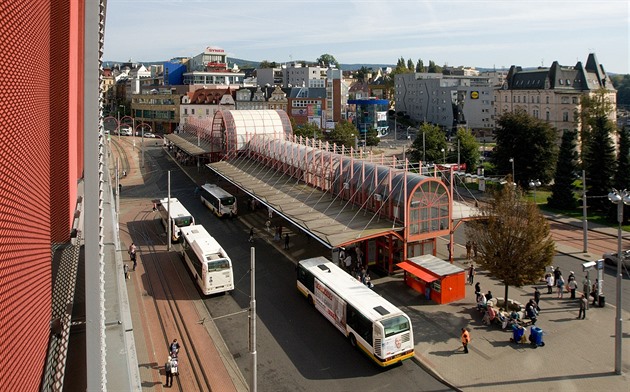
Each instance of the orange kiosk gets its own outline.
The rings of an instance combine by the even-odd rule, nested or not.
[[[404,270],[404,280],[407,285],[417,291],[424,294],[428,298],[440,304],[448,303],[465,298],[466,271],[463,269],[448,262],[429,254],[410,258],[396,265]]]

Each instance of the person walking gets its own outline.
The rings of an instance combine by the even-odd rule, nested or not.
[[[565,288],[564,289],[565,283],[561,273],[556,281],[557,291],[557,298],[558,298],[562,299],[563,297],[564,292]]]
[[[288,233],[285,234],[284,243],[284,249],[288,250],[289,248],[290,238]]]
[[[252,226],[250,229],[249,235],[249,239],[247,240],[251,243],[255,242],[254,241],[254,229]]]
[[[265,223],[265,225],[267,233],[270,233],[271,224],[271,220],[269,219],[267,219]]]
[[[536,304],[536,307],[537,311],[540,311],[539,303],[540,301],[541,294],[537,287],[534,287],[534,300]]]
[[[137,266],[136,253],[136,248],[137,250],[135,243],[132,242],[129,248],[128,252],[130,256],[131,261],[133,262],[133,266],[132,270],[135,271]]]
[[[123,272],[124,270],[124,275],[125,279],[129,279],[129,268],[127,264],[128,263],[124,263]]]
[[[471,264],[468,271],[468,284],[473,285],[474,283],[475,269],[474,264],[471,263]]]
[[[177,340],[178,339],[173,339],[169,346],[169,352],[170,356],[175,357],[177,357],[180,346]]]
[[[554,280],[554,276],[550,273],[549,272],[546,276],[547,290],[547,294],[552,294],[553,292]]]
[[[463,347],[464,353],[468,353],[468,345],[470,341],[470,336],[469,331],[465,328],[461,328],[461,340]]]
[[[583,286],[583,293],[587,296],[589,295],[591,287],[591,282],[587,274],[583,280],[582,282]]]
[[[574,280],[576,279],[570,279],[568,285],[568,289],[570,290],[571,294],[571,299],[575,299],[576,298],[575,296],[576,290],[578,286],[576,281]]]
[[[166,378],[165,386],[168,387],[172,387],[173,379],[173,374],[172,369],[173,371],[172,357],[170,356],[169,355],[167,361],[164,366]]]
[[[586,311],[588,307],[588,301],[585,296],[586,295],[582,294],[580,300],[579,309],[579,313],[577,319],[585,319],[586,313]]]

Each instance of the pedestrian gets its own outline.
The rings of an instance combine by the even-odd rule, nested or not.
[[[493,297],[493,296],[490,290],[489,290],[485,296],[487,301],[491,300]]]
[[[288,233],[285,234],[284,243],[284,249],[289,249],[290,238]]]
[[[119,189],[119,196],[121,194],[122,190],[122,184],[119,183],[118,187]]]
[[[477,298],[481,293],[480,282],[477,282],[475,285],[475,294]]]
[[[554,280],[556,283],[562,275],[562,273],[559,267],[557,267],[553,270]]]
[[[250,229],[249,236],[249,240],[247,240],[251,243],[255,242],[254,241],[254,229],[252,226]]]
[[[279,227],[278,225],[275,229],[274,240],[275,242],[280,241],[280,234]]]
[[[587,274],[583,280],[582,282],[583,284],[583,293],[587,296],[589,295],[591,286],[591,282]]]
[[[599,291],[599,282],[597,278],[595,279],[595,283],[593,283],[591,295],[593,296],[593,305],[596,306],[598,301]]]
[[[268,208],[268,218],[270,221],[273,217],[273,210],[270,208]]]
[[[552,294],[553,291],[552,291],[554,284],[554,277],[551,273],[547,273],[546,276],[547,290],[547,294]]]
[[[557,280],[556,279],[557,293],[557,298],[563,298],[564,290],[565,283],[563,278],[561,274],[559,274],[559,276]]]
[[[478,247],[476,242],[474,240],[472,243],[473,257],[476,258],[478,254]]]
[[[177,357],[180,346],[177,340],[178,339],[173,339],[169,346],[169,352],[172,357]]]
[[[345,252],[343,248],[340,248],[339,253],[339,265],[342,266],[344,265],[345,261]]]
[[[474,264],[471,263],[468,273],[468,283],[471,285],[475,284],[474,283],[475,269]]]
[[[571,299],[575,299],[576,298],[575,296],[576,290],[578,286],[576,281],[574,280],[576,279],[570,279],[568,285],[568,289],[570,290],[571,294]]]
[[[586,313],[586,311],[588,307],[588,302],[584,294],[582,294],[580,300],[579,309],[579,313],[577,319],[585,319]]]
[[[472,253],[472,244],[470,240],[468,240],[465,245],[466,251],[466,258],[468,261],[471,257]]]
[[[469,331],[465,328],[461,328],[461,340],[463,347],[464,353],[468,353],[468,345],[470,341],[470,335]]]
[[[167,361],[164,366],[166,378],[165,386],[168,387],[172,387],[173,377],[173,368],[172,357],[170,356],[169,355]]]
[[[525,309],[525,313],[526,317],[530,319],[532,323],[532,325],[535,325],[537,321],[537,316],[538,312],[536,311],[536,307],[535,303],[533,299],[531,299],[527,304]]]
[[[451,252],[452,254],[451,249],[451,244],[450,242],[446,244],[447,249],[448,253],[448,260],[451,260],[451,255],[452,257]]]
[[[537,311],[540,311],[539,303],[540,301],[541,294],[537,287],[535,287],[534,290],[534,300],[536,304],[536,307]]]
[[[131,270],[135,271],[137,266],[136,253],[136,248],[137,250],[135,243],[132,242],[128,250],[128,251],[130,258],[130,259],[133,263],[133,269]]]
[[[124,275],[125,279],[129,279],[129,268],[127,264],[125,262],[124,265],[123,269],[124,271]]]
[[[266,230],[269,234],[270,232],[271,223],[270,219],[267,219],[265,223]]]

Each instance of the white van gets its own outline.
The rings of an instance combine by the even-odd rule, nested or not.
[[[127,126],[122,126],[120,130],[120,135],[125,136],[132,136],[132,131],[131,127]]]

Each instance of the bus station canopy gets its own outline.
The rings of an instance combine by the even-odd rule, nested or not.
[[[203,140],[199,140],[199,145],[197,145],[198,141],[196,136],[184,133],[179,134],[169,134],[165,135],[166,139],[171,142],[178,148],[182,150],[187,154],[192,156],[203,155],[211,152],[210,145],[209,141]]]
[[[329,248],[342,247],[359,241],[377,237],[405,229],[401,224],[397,226],[392,222],[360,208],[331,194],[298,182],[295,178],[248,159],[240,159],[233,161],[221,161],[208,164],[206,166],[300,228]]]

